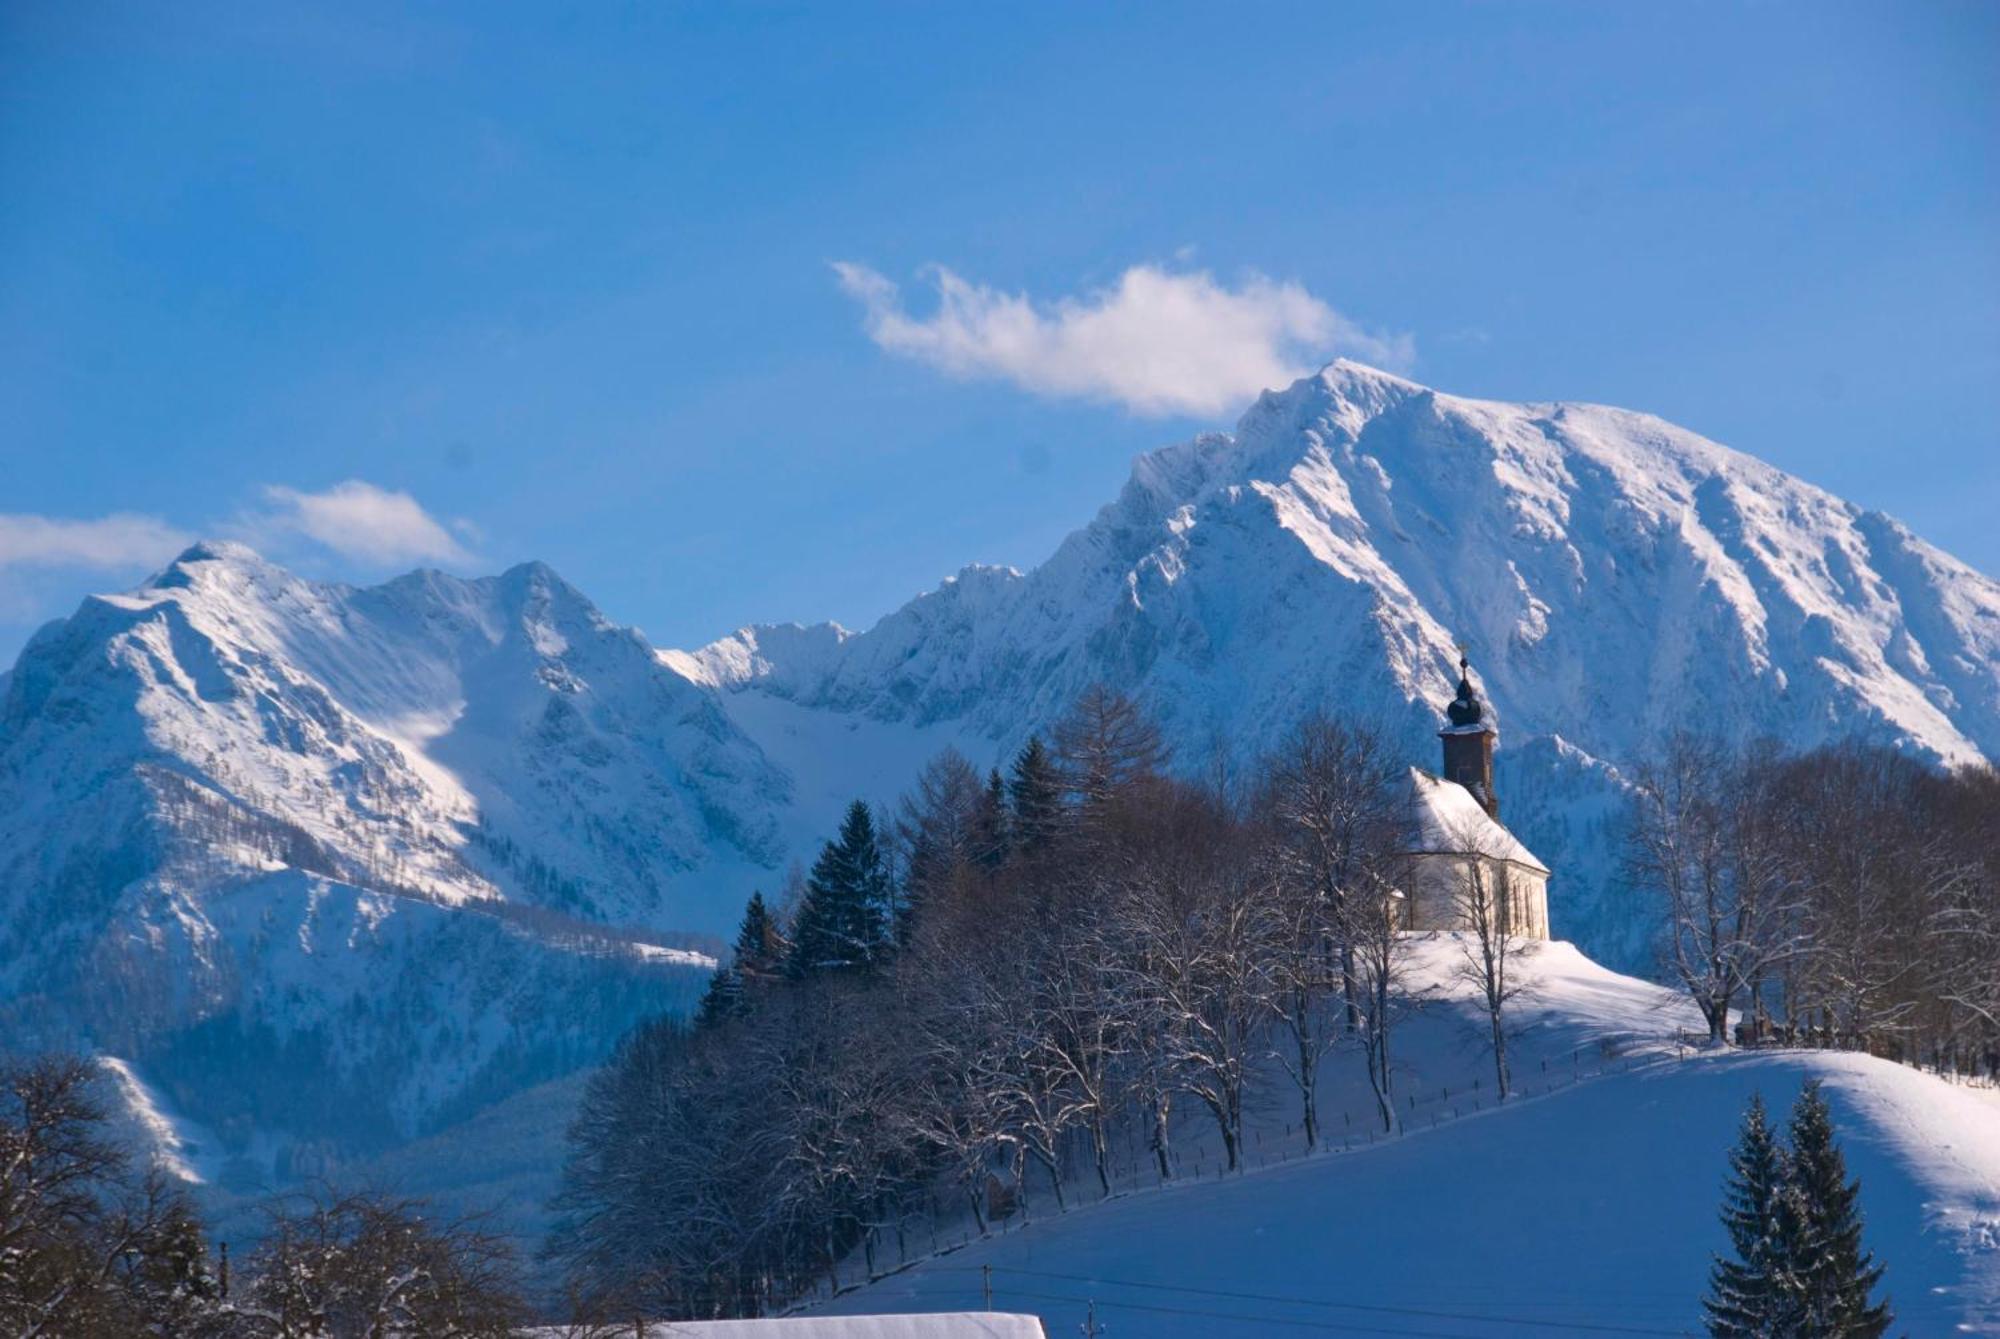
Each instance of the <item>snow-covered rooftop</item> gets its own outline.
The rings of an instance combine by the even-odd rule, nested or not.
[[[1548,874],[1548,867],[1485,810],[1476,798],[1462,785],[1441,779],[1418,768],[1410,769],[1416,803],[1420,851],[1460,853],[1476,852],[1498,859],[1509,860]]]

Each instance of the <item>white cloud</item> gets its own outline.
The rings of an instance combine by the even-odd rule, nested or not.
[[[384,566],[417,561],[466,562],[470,556],[444,525],[432,517],[409,493],[387,490],[361,480],[348,480],[316,494],[278,485],[267,486],[263,492],[273,509],[253,519],[252,528],[261,532],[295,532],[343,556]]]
[[[74,568],[113,569],[147,567],[162,563],[191,542],[190,536],[156,517],[130,513],[119,513],[92,519],[62,519],[33,514],[0,514],[0,568]]]
[[[938,296],[937,311],[924,319],[905,310],[897,285],[865,264],[834,262],[840,285],[863,306],[865,332],[878,346],[962,378],[994,377],[1007,380],[1040,395],[1108,400],[1141,415],[1211,415],[1241,408],[1261,390],[1282,387],[1339,354],[1398,370],[1407,369],[1414,354],[1410,336],[1370,333],[1297,284],[1251,275],[1233,290],[1204,270],[1174,271],[1143,264],[1128,269],[1113,286],[1046,303],[969,282],[942,265],[928,268]]]

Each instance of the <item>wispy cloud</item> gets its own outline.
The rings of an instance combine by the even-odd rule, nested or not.
[[[385,489],[355,478],[316,493],[278,485],[267,486],[263,492],[270,509],[252,518],[249,528],[258,537],[283,536],[288,532],[301,535],[342,556],[384,566],[416,561],[465,562],[471,558],[445,524],[432,517],[410,493]]]
[[[119,513],[91,519],[72,519],[20,513],[0,515],[0,568],[78,568],[104,570],[137,568],[160,564],[190,542],[189,535],[159,518],[135,513]]]
[[[862,305],[864,331],[882,349],[923,362],[957,378],[1002,378],[1040,395],[1111,401],[1138,415],[1212,415],[1239,408],[1263,389],[1283,386],[1335,356],[1348,355],[1395,370],[1407,369],[1414,355],[1410,335],[1369,332],[1299,285],[1252,274],[1233,289],[1206,272],[1134,265],[1111,286],[1045,303],[968,281],[941,265],[925,271],[937,293],[937,310],[926,318],[909,314],[897,284],[866,265],[844,261],[833,264],[842,289]]]

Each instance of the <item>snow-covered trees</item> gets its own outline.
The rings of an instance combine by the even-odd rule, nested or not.
[[[1784,1305],[1782,1295],[1786,1263],[1778,1232],[1779,1201],[1787,1189],[1785,1153],[1770,1125],[1761,1096],[1754,1094],[1746,1109],[1737,1144],[1732,1151],[1721,1216],[1733,1255],[1714,1258],[1710,1291],[1703,1305],[1711,1334],[1720,1339],[1761,1339],[1774,1333],[1774,1325]]]
[[[1884,1271],[1862,1247],[1858,1182],[1848,1180],[1823,1093],[1816,1081],[1806,1084],[1790,1116],[1787,1147],[1770,1128],[1760,1096],[1751,1099],[1730,1165],[1722,1217],[1733,1254],[1716,1258],[1704,1307],[1710,1333],[1720,1339],[1879,1339],[1892,1321],[1887,1303],[1871,1299]]]
[[[233,1292],[189,1198],[158,1168],[135,1175],[107,1136],[97,1068],[78,1057],[50,1056],[0,1066],[0,1332],[23,1338],[150,1334],[175,1339],[373,1339],[377,1336],[432,1334],[478,1339],[512,1339],[527,1312],[512,1282],[512,1257],[504,1243],[469,1224],[431,1222],[421,1203],[364,1195],[273,1202],[261,1242],[241,1269]]]
[[[504,1241],[467,1222],[433,1222],[422,1203],[373,1195],[336,1195],[280,1201],[269,1207],[264,1235],[250,1258],[242,1285],[224,1307],[227,1335],[255,1339],[374,1339],[378,1336],[434,1334],[479,1339],[512,1339],[527,1319],[527,1309],[512,1284],[513,1255]]]
[[[1870,1299],[1884,1271],[1862,1247],[1858,1181],[1847,1179],[1843,1156],[1835,1140],[1830,1111],[1817,1081],[1806,1083],[1789,1122],[1788,1194],[1781,1202],[1781,1219],[1801,1315],[1800,1333],[1842,1339],[1879,1339],[1892,1320],[1887,1305]]]
[[[1141,1034],[1157,1052],[1155,1063],[1214,1117],[1229,1169],[1240,1166],[1245,1090],[1254,1058],[1264,1053],[1263,1030],[1270,1003],[1270,966],[1277,928],[1267,862],[1259,861],[1248,832],[1215,797],[1195,788],[1162,783],[1146,797],[1147,839],[1129,854],[1117,876],[1118,926],[1128,942],[1126,979],[1119,991],[1141,1018]]]
[[[1315,1081],[1335,1051],[1350,1046],[1371,1080],[1382,1130],[1398,1128],[1398,1022],[1414,1004],[1405,977],[1410,896],[1448,897],[1460,923],[1461,976],[1481,1003],[1501,1094],[1509,1089],[1507,1006],[1518,991],[1516,912],[1506,864],[1465,838],[1460,881],[1440,890],[1451,861],[1415,857],[1407,773],[1396,750],[1366,726],[1330,719],[1307,720],[1233,802],[1215,788],[1158,773],[1158,754],[1124,700],[1100,693],[1058,731],[1056,753],[1031,740],[1013,760],[1010,786],[945,753],[897,811],[893,859],[882,859],[868,812],[857,806],[813,869],[786,952],[776,918],[753,902],[731,966],[730,1004],[693,1029],[665,1023],[639,1033],[593,1083],[574,1132],[557,1251],[580,1284],[686,1317],[756,1312],[808,1289],[947,1204],[983,1224],[1026,1208],[1029,1188],[1062,1203],[1113,1189],[1121,1152],[1146,1157],[1163,1181],[1183,1173],[1173,1143],[1190,1119],[1212,1121],[1227,1166],[1241,1165],[1246,1112],[1273,1079],[1314,1142],[1323,1137]],[[1779,773],[1792,762],[1772,754],[1708,764],[1692,751],[1654,781],[1636,862],[1684,897],[1683,960],[1718,1018],[1747,1000],[1804,990],[1814,946]],[[1972,945],[1991,886],[1962,855],[1936,865],[1957,875],[1933,912]],[[898,868],[903,915],[892,936],[879,915],[863,935],[826,932],[855,890],[886,889],[885,863]],[[1966,951],[1948,968],[1968,999],[1982,999],[1981,969]],[[867,958],[838,959],[839,945],[871,943]],[[1870,1017],[1902,1017],[1876,1002]],[[889,906],[886,890],[859,903]]]
[[[184,1326],[174,1332],[205,1333],[195,1325],[215,1286],[206,1269],[206,1252],[191,1208],[163,1175],[133,1172],[127,1158],[106,1138],[99,1070],[82,1058],[48,1055],[0,1065],[0,1332],[28,1339],[41,1336],[159,1333],[161,1325]]]

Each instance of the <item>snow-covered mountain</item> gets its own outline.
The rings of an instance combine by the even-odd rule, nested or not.
[[[1595,405],[1493,403],[1449,396],[1344,360],[1256,403],[1232,435],[1208,435],[1140,457],[1121,496],[1031,574],[974,566],[858,635],[833,627],[753,627],[668,663],[728,694],[731,713],[777,757],[786,753],[771,701],[848,719],[860,733],[948,735],[979,762],[1020,742],[1096,680],[1136,694],[1159,715],[1184,767],[1242,767],[1309,708],[1328,704],[1403,721],[1413,759],[1434,766],[1433,730],[1452,691],[1457,642],[1465,641],[1502,726],[1497,782],[1505,816],[1557,870],[1550,901],[1557,933],[1622,966],[1642,962],[1651,923],[1616,890],[1608,821],[1625,766],[1678,723],[1805,746],[1850,735],[1896,742],[1947,764],[2000,756],[2000,585],[1916,538],[1900,524],[1654,417]]]
[[[1255,404],[1236,428],[1142,456],[1122,494],[1032,573],[972,566],[860,634],[827,625],[750,627],[697,651],[656,651],[538,564],[472,582],[423,571],[369,590],[300,581],[236,545],[199,545],[134,593],[94,598],[35,638],[0,685],[0,1030],[91,1039],[226,1142],[272,1128],[406,1136],[596,1056],[636,1014],[688,995],[704,965],[673,932],[726,933],[753,885],[770,890],[855,795],[890,800],[938,746],[997,764],[1094,681],[1135,693],[1157,714],[1183,768],[1239,772],[1305,711],[1324,705],[1386,716],[1425,765],[1462,639],[1500,719],[1502,814],[1555,871],[1549,895],[1555,933],[1620,966],[1643,965],[1651,922],[1608,877],[1620,773],[1663,728],[1682,721],[1804,745],[1854,733],[1894,741],[1947,764],[2000,755],[2000,587],[1889,520],[1655,418],[1596,406],[1473,402],[1341,361]]]
[[[138,591],[91,599],[24,649],[0,705],[0,1027],[18,1035],[79,1038],[133,1060],[213,1128],[271,1125],[391,1138],[599,1054],[633,1017],[686,1000],[709,964],[669,939],[668,886],[686,871],[724,859],[769,863],[779,855],[771,816],[787,783],[729,723],[711,693],[664,669],[637,634],[615,627],[545,567],[530,564],[480,582],[421,572],[367,591],[299,581],[238,546],[199,545]]]

